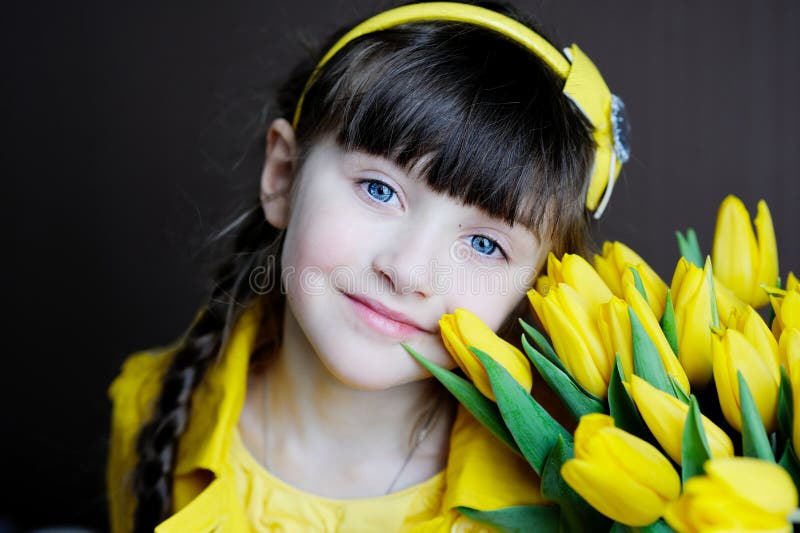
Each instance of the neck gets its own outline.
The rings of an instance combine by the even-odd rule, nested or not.
[[[258,404],[259,424],[265,432],[258,447],[265,451],[274,474],[299,488],[330,497],[353,497],[374,496],[384,494],[413,449],[413,454],[392,489],[397,490],[421,482],[444,468],[455,406],[447,397],[442,399],[438,383],[431,379],[417,381],[382,390],[358,390],[339,381],[321,362],[291,314],[287,311],[284,330],[284,343],[274,358],[263,369],[253,371],[248,389],[248,405]],[[415,440],[426,421],[430,422],[424,438],[414,450]]]

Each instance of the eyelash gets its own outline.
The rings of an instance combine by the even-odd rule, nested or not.
[[[379,200],[367,191],[369,187],[364,187],[365,184],[378,184],[388,189],[395,197],[398,193],[389,185],[381,180],[373,179],[364,179],[357,182],[359,186],[373,202],[376,202],[382,204],[387,204]],[[502,246],[495,240],[485,235],[477,234],[472,236],[474,241],[475,238],[483,238],[489,241],[500,253],[502,258],[507,260],[508,256]],[[481,257],[488,258],[492,258],[493,256],[477,252]]]

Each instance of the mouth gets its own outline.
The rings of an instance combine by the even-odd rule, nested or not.
[[[381,334],[402,340],[417,335],[431,332],[425,329],[406,315],[391,309],[368,297],[344,293],[351,303],[355,313],[371,328]]]

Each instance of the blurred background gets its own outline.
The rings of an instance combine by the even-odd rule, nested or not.
[[[200,250],[202,239],[220,224],[242,192],[256,194],[260,159],[246,156],[269,90],[304,53],[304,49],[340,26],[392,5],[383,1],[323,0],[204,2],[65,2],[45,1],[5,4],[2,18],[4,166],[10,191],[4,193],[3,216],[10,247],[3,264],[11,320],[0,385],[3,439],[0,532],[64,525],[103,531],[107,529],[104,476],[110,408],[106,390],[128,353],[171,342],[187,328],[206,293]],[[710,251],[717,206],[728,192],[742,197],[754,215],[757,199],[767,200],[775,221],[782,271],[800,270],[799,170],[800,2],[790,0],[640,1],[520,0],[514,3],[538,18],[560,45],[577,42],[599,67],[613,91],[625,99],[633,129],[633,153],[601,225],[602,237],[625,241],[644,256],[668,281],[677,257],[674,230],[695,227],[705,253]]]

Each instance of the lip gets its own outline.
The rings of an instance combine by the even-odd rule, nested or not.
[[[398,338],[405,338],[420,333],[431,333],[406,315],[387,307],[373,299],[363,296],[344,293],[353,304],[356,314],[375,330],[382,334]]]

